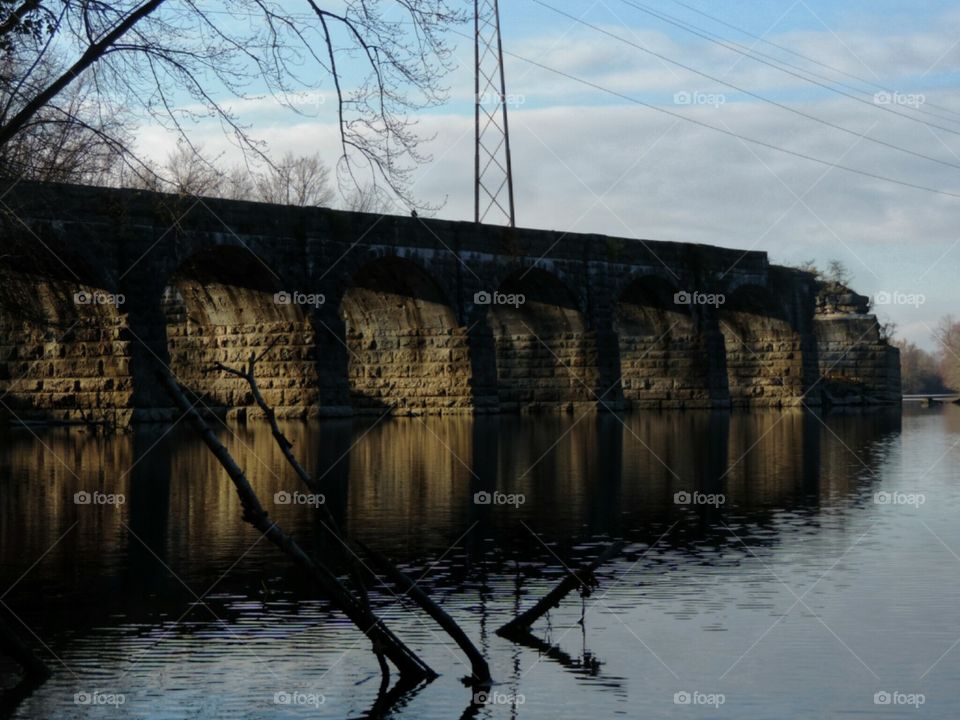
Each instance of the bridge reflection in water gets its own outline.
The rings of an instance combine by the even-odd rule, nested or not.
[[[878,410],[823,417],[800,411],[669,412],[620,415],[588,413],[582,416],[397,418],[290,423],[283,428],[316,477],[323,479],[328,506],[354,537],[385,552],[420,577],[424,588],[446,605],[497,664],[501,678],[521,686],[520,655],[509,661],[493,636],[494,628],[565,572],[556,558],[572,563],[593,555],[610,535],[632,542],[617,576],[645,556],[644,548],[660,541],[640,572],[652,581],[671,568],[727,567],[787,541],[782,532],[816,533],[825,516],[867,510],[882,468],[900,441],[901,412]],[[276,684],[256,661],[265,657],[280,675],[322,685],[331,701],[330,718],[359,713],[376,698],[375,688],[357,688],[363,677],[376,676],[376,664],[362,651],[341,662],[358,639],[275,550],[240,520],[241,509],[229,481],[201,442],[182,427],[141,426],[130,434],[104,438],[68,428],[46,429],[39,438],[24,430],[5,433],[0,480],[0,575],[8,586],[41,557],[5,600],[71,668],[99,673],[104,687],[131,685],[130,698],[181,709],[212,683],[225,683],[232,694],[217,697],[222,717],[254,717],[249,694],[270,698]],[[273,503],[274,494],[299,490],[265,425],[251,422],[219,431],[276,519],[308,548],[324,554],[324,535],[310,506]],[[556,645],[547,625],[530,650],[622,698],[635,679],[623,656],[630,648],[583,635],[581,651]],[[422,625],[397,609],[393,597],[378,591],[374,600],[404,637],[438,663],[446,659]],[[65,672],[51,680],[31,702],[49,717],[67,710],[76,682]],[[677,609],[661,595],[650,595],[651,611],[673,621],[697,611],[697,591],[683,584],[681,572]],[[424,696],[458,704],[464,696],[452,669]],[[75,492],[123,494],[122,506],[76,505]],[[725,497],[723,508],[677,502],[698,493],[701,498]],[[750,528],[749,553],[732,537],[730,527]],[[628,591],[628,607],[643,607],[637,588]],[[522,691],[534,694],[539,680],[523,680]],[[484,492],[498,501],[475,503]],[[960,413],[943,415],[956,425]],[[423,717],[448,717],[439,710]]]
[[[816,507],[823,495],[855,495],[891,436],[899,431],[900,410],[879,410],[823,417],[805,411],[672,412],[619,415],[589,413],[585,416],[398,418],[291,423],[284,428],[316,477],[322,478],[328,506],[353,535],[412,558],[446,547],[473,523],[498,542],[529,534],[522,522],[553,536],[633,534],[638,539],[690,511],[707,511],[676,504],[676,492],[724,494],[727,512],[761,513],[778,508]],[[40,554],[75,521],[81,521],[66,554],[54,553],[64,564],[46,563],[24,582],[72,583],[78,573],[102,576],[154,574],[154,553],[177,572],[203,577],[232,563],[257,537],[243,522],[239,502],[214,457],[185,429],[146,425],[127,435],[105,438],[69,429],[47,429],[41,441],[24,430],[6,434],[0,533],[3,568],[17,567],[21,558]],[[317,532],[310,507],[272,503],[275,492],[302,490],[283,461],[266,426],[251,422],[219,433],[279,522],[300,535]],[[73,494],[84,490],[124,494],[127,503],[119,508],[75,506]],[[506,506],[475,504],[474,495],[483,491],[523,497],[522,505]],[[261,547],[252,556],[270,558],[273,550]],[[851,449],[867,466],[851,465]]]

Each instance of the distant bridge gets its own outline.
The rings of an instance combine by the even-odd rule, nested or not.
[[[209,371],[214,361],[240,365],[252,351],[273,347],[257,368],[261,387],[283,416],[315,416],[372,413],[478,412],[765,405],[896,403],[900,400],[899,353],[884,340],[864,297],[850,293],[827,297],[812,274],[769,264],[766,254],[707,246],[262,204],[113,189],[20,182],[2,197],[0,321],[0,410],[20,419],[132,421],[170,418],[173,410],[154,380],[154,369],[166,363],[211,409],[241,411],[252,403],[244,383]]]
[[[940,404],[956,404],[960,403],[960,393],[946,394],[904,394],[902,400],[906,403],[921,403],[929,405]]]

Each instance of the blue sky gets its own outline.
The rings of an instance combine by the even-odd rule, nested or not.
[[[932,330],[942,315],[956,311],[960,297],[955,277],[960,266],[960,200],[853,175],[756,146],[584,86],[508,57],[506,61],[508,93],[518,99],[510,111],[519,224],[528,226],[653,239],[692,241],[768,252],[775,263],[845,261],[860,292],[924,295],[924,303],[878,307],[881,316],[898,324],[899,334],[930,348],[937,346]],[[946,2],[839,2],[779,0],[727,3],[681,0],[686,4],[835,67],[917,100],[913,105],[891,108],[930,124],[917,123],[875,106],[870,86],[760,43],[670,0],[544,0],[555,7],[670,58],[851,131],[844,134],[681,69],[568,19],[531,0],[503,0],[501,9],[505,49],[673,113],[772,144],[903,181],[960,193],[960,170],[913,157],[863,139],[869,137],[960,165],[960,6]],[[422,200],[444,204],[437,216],[462,220],[472,218],[473,47],[454,35],[458,67],[449,77],[450,101],[419,116],[432,161],[417,171],[415,191]],[[319,99],[298,116],[265,101],[245,106],[241,115],[275,151],[317,151],[335,162],[338,148],[328,88],[321,88]],[[629,2],[646,6],[862,90],[860,103],[737,55],[630,7]],[[209,150],[229,156],[236,152],[214,126],[200,126],[195,134]],[[723,104],[678,106],[677,93],[723,96]],[[156,151],[173,146],[172,137],[147,125],[143,141]]]

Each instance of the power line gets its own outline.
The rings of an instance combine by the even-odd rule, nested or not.
[[[770,46],[810,62],[886,92],[893,92],[893,91],[875,82],[823,62],[785,46],[771,41],[762,36],[757,35],[715,16],[709,14],[680,0],[671,0],[676,4],[711,20]],[[930,106],[954,114],[960,114],[949,108],[931,103],[926,103]]]
[[[548,66],[540,62],[504,49],[504,55],[511,57],[546,71],[635,104],[675,118],[737,139],[752,144],[842,171],[901,186],[960,199],[960,193],[957,193],[921,185],[836,163],[737,133],[731,130],[713,125],[643,101],[615,90],[610,89],[593,82]],[[451,28],[450,32],[469,40],[474,38]]]
[[[865,95],[876,95],[870,91],[853,86],[794,64],[721,36],[706,29],[686,22],[674,16],[654,10],[648,6],[629,0],[621,0],[625,4],[639,11],[654,17],[738,54],[796,77],[800,77],[783,69],[784,67],[791,68],[807,75]],[[960,120],[924,110],[913,106],[912,111],[949,122],[960,124]],[[858,80],[890,94],[894,92],[868,80],[853,76]],[[835,72],[850,75],[844,71],[832,67],[803,55],[799,55],[811,62],[827,67]],[[960,113],[925,101],[926,105],[939,108],[960,118]],[[805,77],[800,78],[808,82],[815,82]],[[798,55],[786,48],[782,48],[786,51]],[[766,63],[762,58],[772,62]],[[834,92],[833,88],[827,88]]]
[[[619,35],[581,19],[551,5],[543,0],[532,0],[536,3],[575,22],[628,45],[657,58],[712,81],[809,120],[842,132],[897,151],[955,169],[960,169],[960,164],[938,158],[876,138],[869,137],[851,129],[776,101],[713,75],[704,72],[652,50]],[[959,135],[960,131],[951,131]]]

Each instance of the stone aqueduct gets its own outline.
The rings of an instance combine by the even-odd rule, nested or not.
[[[0,251],[0,411],[12,419],[128,422],[171,418],[171,404],[155,381],[162,362],[213,411],[243,414],[252,402],[245,384],[211,369],[216,361],[239,366],[252,352],[271,348],[256,367],[260,386],[280,415],[308,417],[364,413],[479,412],[761,405],[878,404],[899,400],[899,353],[886,343],[864,297],[847,292],[827,293],[811,274],[769,264],[766,254],[706,246],[499,227],[98,188],[22,182],[3,194]]]

